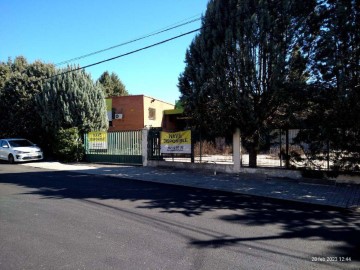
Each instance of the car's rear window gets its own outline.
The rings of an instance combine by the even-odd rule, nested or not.
[[[33,145],[30,141],[26,140],[10,140],[12,141],[8,141],[11,147],[22,147],[33,146]]]

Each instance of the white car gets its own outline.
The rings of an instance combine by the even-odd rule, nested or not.
[[[41,149],[37,146],[31,142],[25,139],[19,138],[13,138],[9,139],[0,139],[0,160],[6,160],[10,163],[19,162],[39,160],[43,160],[43,153]]]

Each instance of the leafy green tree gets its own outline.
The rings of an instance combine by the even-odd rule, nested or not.
[[[82,133],[92,130],[106,130],[108,126],[105,99],[104,95],[100,87],[92,81],[91,77],[83,71],[76,71],[53,77],[51,80],[44,83],[42,91],[37,97],[37,107],[40,113],[42,126],[49,133],[56,134],[60,129],[77,128]]]
[[[118,96],[124,96],[128,95],[128,91],[127,91],[125,86],[116,74],[114,73],[109,74],[109,72],[105,71],[100,77],[98,80],[104,92],[105,97]]]
[[[61,129],[66,131],[70,128],[76,128],[81,134],[90,130],[102,130],[107,129],[106,107],[105,106],[104,95],[99,85],[94,83],[89,75],[82,71],[66,73],[68,74],[53,77],[56,71],[52,64],[48,64],[38,61],[29,64],[25,57],[20,56],[13,60],[9,59],[6,63],[0,62],[0,137],[25,137],[41,145],[45,150],[47,155],[51,154]],[[57,73],[70,70],[58,70]],[[49,80],[45,78],[53,78]]]
[[[243,141],[250,155],[250,166],[255,168],[257,154],[261,145],[262,138],[274,125],[283,105],[288,101],[288,97],[292,90],[291,69],[292,56],[297,49],[297,37],[302,24],[313,8],[315,1],[308,1],[307,5],[291,0],[272,1],[261,0],[255,1],[233,0],[225,1],[213,0],[208,3],[207,10],[202,22],[203,27],[199,35],[195,38],[187,52],[185,61],[186,65],[184,72],[179,76],[179,87],[181,94],[181,100],[187,113],[191,115],[195,124],[214,133],[221,134],[233,132],[235,128],[240,128]]]
[[[8,63],[0,62],[0,114],[1,116],[0,120],[0,124],[2,128],[0,130],[0,137],[6,137],[7,133],[8,133],[6,124],[4,118],[7,118],[7,110],[4,97],[4,87],[6,83],[10,78],[11,74],[11,59],[9,59]]]
[[[1,92],[6,82],[7,81],[9,80],[11,73],[11,59],[8,59],[8,63],[0,62],[0,92]]]
[[[360,157],[360,102],[360,33],[359,29],[360,21],[360,7],[357,0],[323,0],[317,2],[317,6],[313,13],[309,16],[307,32],[303,37],[302,49],[309,59],[308,69],[310,76],[309,87],[310,91],[307,102],[308,106],[307,124],[311,129],[303,130],[298,137],[299,142],[306,142],[309,146],[308,160],[319,160],[326,159],[338,169],[359,169]]]
[[[299,45],[297,45],[292,52],[289,58],[288,64],[285,71],[284,90],[286,97],[282,99],[282,103],[275,114],[272,123],[275,128],[288,129],[300,128],[306,125],[304,121],[309,114],[309,104],[312,100],[308,98],[309,96],[309,90],[307,82],[309,79],[309,73],[307,69],[307,61],[302,53]]]
[[[46,64],[39,61],[29,64],[25,58],[21,56],[15,58],[14,61],[8,60],[8,63],[0,63],[0,111],[1,115],[0,122],[1,129],[0,130],[0,136],[5,137],[15,136],[18,137],[25,137],[33,140],[38,141],[42,134],[40,116],[36,110],[35,96],[41,91],[42,78],[47,77],[54,73],[54,66],[50,64]]]

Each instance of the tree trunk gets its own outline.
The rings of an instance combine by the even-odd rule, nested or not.
[[[253,136],[253,141],[250,145],[249,150],[249,167],[253,168],[257,167],[257,158],[259,143],[259,136],[256,132]]]
[[[290,167],[290,162],[289,147],[289,131],[290,130],[286,129],[286,149],[285,147],[286,151],[285,149],[286,157],[286,169],[289,169]]]
[[[257,167],[257,147],[254,145],[253,144],[249,150],[249,167],[253,168]]]

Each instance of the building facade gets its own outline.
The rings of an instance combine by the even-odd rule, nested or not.
[[[174,105],[154,98],[142,95],[131,95],[130,96],[126,96],[112,97],[107,99],[111,99],[111,111],[112,119],[109,119],[109,131],[114,131],[137,130],[142,129],[145,127],[161,127],[163,119],[163,111],[168,110],[174,109]]]

